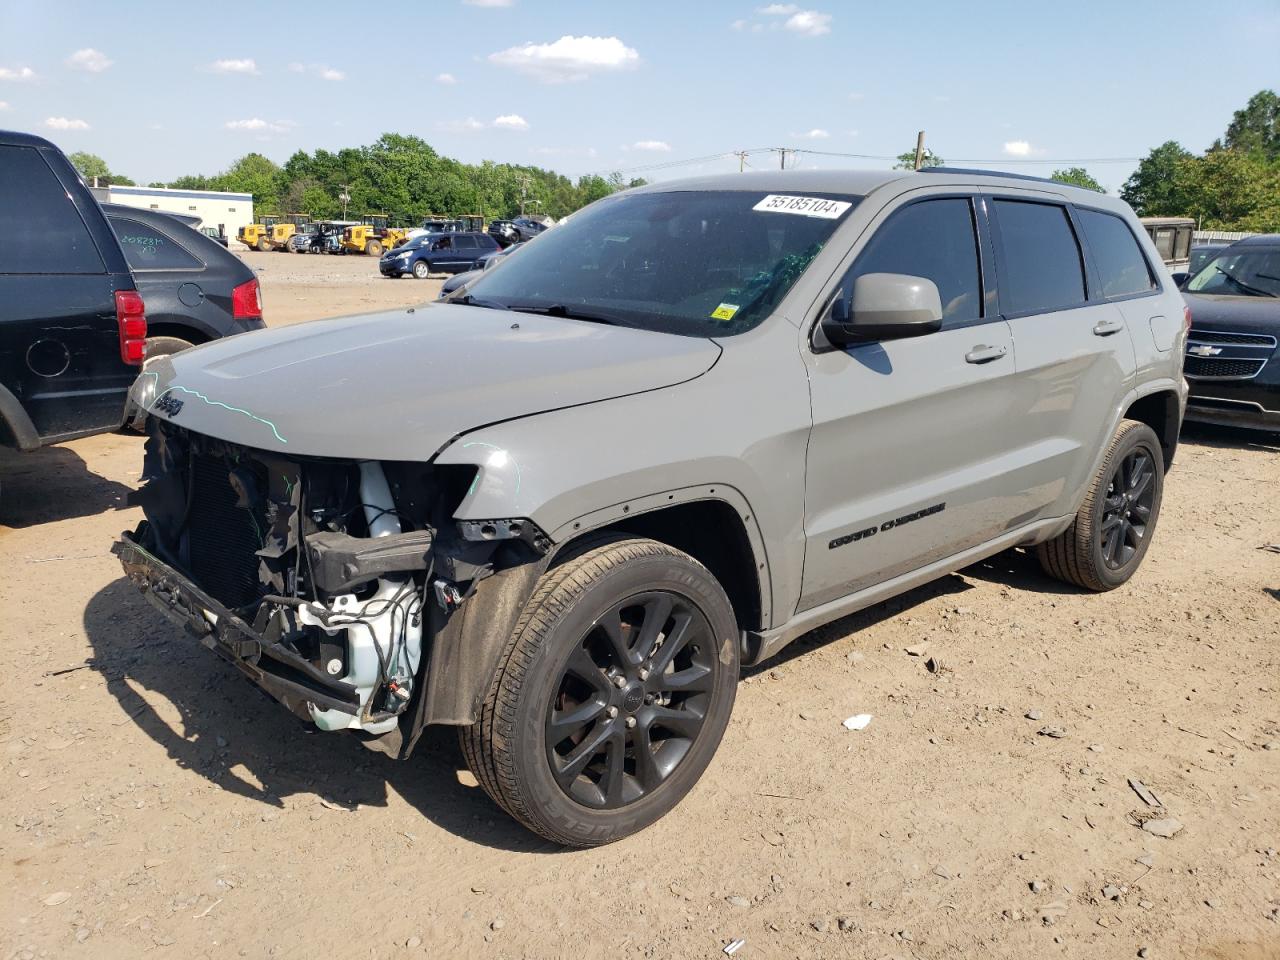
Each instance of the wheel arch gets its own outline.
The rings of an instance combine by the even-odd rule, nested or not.
[[[195,345],[206,343],[215,338],[207,330],[194,325],[163,319],[152,323],[149,318],[147,330],[148,337],[172,337],[185,340]]]
[[[1146,424],[1154,431],[1160,442],[1165,471],[1170,469],[1176,452],[1182,417],[1182,402],[1177,392],[1171,388],[1156,390],[1133,399],[1123,413],[1121,418],[1135,420]]]

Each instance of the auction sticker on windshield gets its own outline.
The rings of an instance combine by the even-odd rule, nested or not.
[[[752,208],[756,211],[784,213],[828,219],[838,219],[852,206],[852,202],[832,200],[814,197],[783,195],[767,195]]]

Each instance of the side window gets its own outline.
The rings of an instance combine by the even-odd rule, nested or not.
[[[1099,278],[1102,295],[1107,298],[1122,297],[1147,292],[1157,287],[1148,265],[1129,227],[1121,217],[1095,210],[1077,209],[1077,215],[1087,240]]]
[[[0,239],[0,274],[102,274],[105,268],[89,231],[64,188],[39,152],[31,147],[0,146]]]
[[[943,308],[944,321],[961,322],[980,318],[983,312],[977,242],[970,200],[962,198],[943,198],[916,202],[892,214],[875,232],[852,266],[841,286],[846,295],[851,292],[854,280],[868,273],[895,273],[931,279],[938,288]]]
[[[475,239],[467,236],[461,236],[457,238],[457,245],[459,249],[474,250],[476,247],[476,243]]]
[[[1168,263],[1174,259],[1174,250],[1175,230],[1170,227],[1156,228],[1153,238],[1157,249],[1164,262]]]
[[[169,237],[148,225],[131,219],[113,217],[109,220],[121,243],[126,258],[132,270],[199,269],[204,265]]]
[[[1080,249],[1065,208],[1056,204],[996,199],[993,203],[997,218],[1001,264],[999,279],[1002,310],[1010,314],[1040,313],[1077,306],[1086,302],[1085,280]]]

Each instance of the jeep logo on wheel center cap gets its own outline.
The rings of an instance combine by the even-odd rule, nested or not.
[[[633,684],[624,690],[622,705],[624,711],[630,714],[635,712],[643,705],[645,693],[643,687],[638,684]]]

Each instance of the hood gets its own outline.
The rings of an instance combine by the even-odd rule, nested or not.
[[[670,386],[698,377],[716,363],[721,350],[713,341],[566,319],[434,302],[414,309],[339,318],[265,330],[216,341],[149,363],[134,389],[134,399],[151,413],[199,433],[260,449],[300,455],[381,460],[428,460],[455,436],[492,423]]]
[[[1222,332],[1255,332],[1280,337],[1280,298],[1227,296],[1184,293],[1184,298],[1191,310],[1193,328],[1207,329]]]

